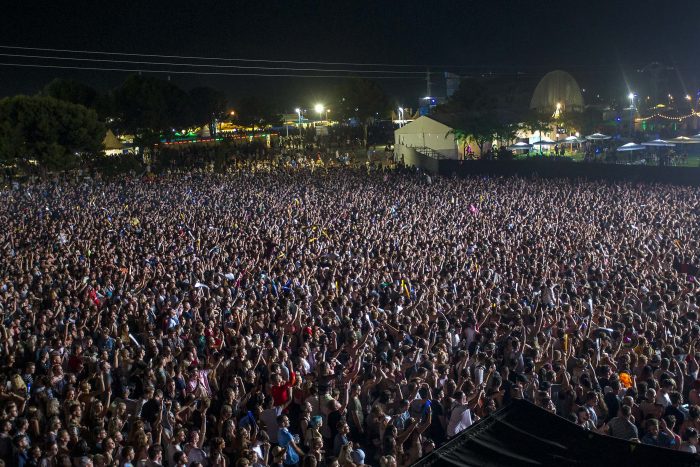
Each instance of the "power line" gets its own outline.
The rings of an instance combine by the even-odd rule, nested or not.
[[[505,74],[521,73],[525,70],[529,70],[528,73],[533,73],[541,71],[547,71],[559,68],[574,70],[602,71],[615,70],[614,66],[591,66],[570,64],[559,66],[547,66],[539,65],[515,66],[502,63],[485,65],[478,67],[469,65],[447,64],[413,64],[372,63],[313,61],[285,60],[242,58],[189,56],[181,55],[151,54],[86,50],[63,49],[0,45],[0,49],[22,50],[61,53],[141,57],[220,61],[262,63],[326,65],[362,66],[371,67],[377,66],[407,68],[455,69],[470,70],[475,73]],[[494,70],[506,68],[511,66],[513,71],[507,72],[501,71],[494,73]],[[698,68],[694,67],[689,69],[685,67],[682,71],[696,70]],[[425,73],[421,71],[416,73]],[[632,68],[637,68],[631,65]]]
[[[372,73],[403,74],[419,74],[423,76],[424,72],[413,71],[369,70],[335,69],[313,68],[276,67],[241,65],[227,65],[207,64],[185,63],[143,61],[131,60],[109,59],[74,57],[63,57],[43,55],[0,53],[0,56],[15,58],[27,58],[57,60],[91,62],[112,63],[143,64],[157,66],[201,67],[204,68],[220,68],[276,70],[285,71],[315,71],[328,72],[351,73]]]
[[[63,53],[69,53],[122,56],[148,57],[155,58],[167,58],[184,59],[207,60],[245,62],[272,63],[307,64],[326,65],[366,66],[408,67],[409,68],[424,67],[427,65],[412,65],[400,64],[378,63],[329,62],[323,61],[306,61],[284,60],[258,59],[231,58],[221,57],[184,56],[178,55],[148,54],[114,52],[79,50],[48,48],[42,48],[0,45],[2,49],[26,50],[37,51]],[[434,67],[444,67],[436,65]]]
[[[208,72],[180,70],[161,70],[139,69],[112,68],[100,67],[84,67],[64,65],[32,64],[10,63],[0,62],[0,66],[34,68],[67,69],[77,70],[96,71],[114,71],[136,73],[186,74],[193,75],[241,76],[264,77],[314,78],[333,78],[344,79],[362,76],[344,75],[317,75],[295,74],[246,73]],[[371,79],[384,79],[388,80],[393,79],[410,79],[412,80],[423,79],[418,77],[396,76],[372,76]]]

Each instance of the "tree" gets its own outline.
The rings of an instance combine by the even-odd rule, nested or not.
[[[172,128],[187,125],[186,111],[187,105],[187,94],[171,82],[148,76],[133,75],[126,79],[124,83],[113,92],[114,107],[118,119],[115,125],[121,131],[134,134],[141,144],[148,145],[156,143],[162,132],[169,133]]]
[[[460,86],[447,103],[439,106],[438,110],[449,113],[457,113],[470,112],[485,113],[496,112],[498,105],[498,101],[481,81],[473,79],[464,79],[460,81]]]
[[[603,123],[602,114],[598,109],[592,108],[587,108],[582,112],[563,112],[560,125],[566,128],[570,131],[578,131],[582,135],[591,134],[601,130]]]
[[[390,110],[390,102],[383,89],[375,81],[357,78],[349,81],[343,84],[340,89],[339,112],[340,117],[345,119],[356,118],[362,126],[364,143],[367,147],[368,132],[368,128],[377,118],[385,116]]]
[[[542,140],[542,133],[545,132],[550,131],[553,123],[552,116],[548,114],[534,111],[529,111],[524,117],[522,124],[524,128],[534,133],[538,133],[538,135]]]
[[[468,140],[473,142],[479,147],[479,152],[483,157],[486,144],[496,139],[502,142],[507,142],[514,139],[518,128],[517,124],[518,118],[512,112],[499,108],[499,102],[495,95],[480,80],[470,79],[463,79],[459,88],[446,104],[440,105],[438,111],[452,115],[455,129],[452,133],[458,142],[464,143]]]
[[[212,122],[214,118],[218,118],[226,110],[227,102],[224,94],[210,87],[195,87],[188,92],[187,99],[187,114],[186,118],[191,125],[200,125]]]
[[[255,127],[264,128],[270,125],[279,124],[282,118],[280,114],[275,111],[271,102],[266,98],[255,96],[247,96],[239,101],[237,107],[237,116],[240,122],[246,125],[252,126],[255,131]]]
[[[91,87],[83,83],[74,80],[57,78],[53,80],[41,90],[40,95],[50,97],[75,104],[79,104],[89,108],[96,109],[99,97],[98,91]]]
[[[78,167],[87,157],[94,156],[103,150],[102,143],[105,133],[105,127],[99,122],[95,110],[90,110],[81,105],[73,104],[50,97],[38,96],[15,96],[0,100],[0,149],[6,161],[16,163],[26,168],[30,168],[35,164],[47,170],[66,170]]]
[[[474,142],[479,149],[480,156],[483,157],[486,144],[491,142],[497,138],[499,131],[504,131],[505,126],[496,116],[494,112],[471,112],[467,113],[455,114],[454,129],[447,133],[453,135],[456,141],[461,143],[465,143],[470,140]]]

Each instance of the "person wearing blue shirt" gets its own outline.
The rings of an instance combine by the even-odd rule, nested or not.
[[[646,434],[642,437],[641,442],[645,444],[659,447],[672,448],[676,445],[675,437],[669,428],[667,427],[666,423],[662,418],[661,422],[655,419],[648,419],[645,423]]]
[[[278,444],[286,450],[284,462],[285,465],[294,465],[298,464],[300,457],[304,455],[304,453],[297,445],[294,437],[289,430],[290,423],[289,418],[285,415],[280,415],[277,420],[279,428],[278,433]]]
[[[15,467],[24,467],[27,463],[29,459],[28,450],[29,445],[29,441],[26,435],[23,434],[14,436],[15,452]]]

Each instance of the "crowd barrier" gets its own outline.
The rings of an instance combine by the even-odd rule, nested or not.
[[[675,184],[679,185],[700,186],[700,167],[672,167],[591,163],[555,160],[489,161],[484,160],[472,161],[444,160],[436,160],[425,157],[418,157],[413,165],[427,171],[447,176],[470,176],[475,175],[537,177],[548,178],[573,178],[600,179],[612,181],[621,181]]]

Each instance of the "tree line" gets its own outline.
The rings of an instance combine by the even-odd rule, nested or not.
[[[604,123],[600,111],[592,108],[587,108],[580,112],[565,112],[555,118],[552,112],[539,112],[524,106],[520,107],[503,98],[498,89],[491,88],[483,81],[475,79],[463,79],[458,89],[448,101],[438,107],[437,111],[451,116],[453,127],[451,134],[457,141],[474,143],[479,149],[479,153],[483,155],[486,145],[494,141],[506,144],[514,140],[519,130],[528,130],[534,133],[544,133],[555,127],[578,131],[582,134],[594,133]]]
[[[107,129],[113,129],[116,133],[133,135],[136,145],[146,148],[151,147],[164,136],[171,136],[173,129],[188,128],[210,124],[216,119],[232,118],[228,113],[229,105],[224,92],[208,87],[196,87],[186,91],[170,81],[150,76],[132,75],[116,88],[103,93],[81,82],[65,79],[56,79],[32,96],[12,96],[0,100],[0,165],[19,167],[25,171],[32,171],[38,168],[49,170],[69,170],[83,165],[99,157],[103,149],[102,145]],[[391,107],[384,90],[373,81],[354,79],[339,84],[328,104],[333,107],[334,117],[341,119],[355,118],[363,127],[366,142],[368,128],[377,117],[385,117]],[[235,121],[241,125],[265,127],[281,123],[282,111],[267,98],[256,96],[244,96],[235,103]]]

